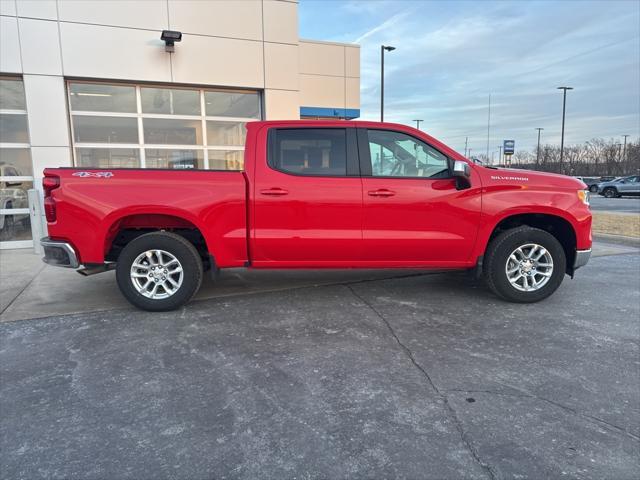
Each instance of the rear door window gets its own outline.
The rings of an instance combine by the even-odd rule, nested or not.
[[[277,170],[297,175],[320,176],[347,176],[347,133],[345,128],[299,128],[297,129],[276,129],[270,132],[269,166]]]

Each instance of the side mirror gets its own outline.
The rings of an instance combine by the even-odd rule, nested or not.
[[[470,188],[471,184],[470,181],[471,173],[471,169],[468,163],[461,161],[454,161],[453,174],[456,180],[456,188],[459,190]]]

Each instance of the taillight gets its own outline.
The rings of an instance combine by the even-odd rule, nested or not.
[[[42,181],[43,185],[44,194],[45,198],[50,197],[52,191],[60,186],[60,178],[56,176],[45,176]]]
[[[52,197],[52,191],[60,187],[60,178],[56,176],[45,176],[42,181],[43,185],[44,195],[44,205],[45,215],[48,222],[55,222],[57,217],[55,200]]]

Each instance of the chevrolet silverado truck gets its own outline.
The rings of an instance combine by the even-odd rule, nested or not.
[[[502,169],[476,164],[425,133],[400,124],[344,121],[261,121],[247,124],[243,171],[67,168],[45,169],[43,181],[44,203],[49,236],[41,240],[47,264],[73,268],[86,275],[115,269],[118,286],[127,300],[140,309],[159,311],[175,309],[191,299],[202,284],[203,272],[235,267],[263,269],[368,268],[474,269],[494,293],[508,301],[527,303],[542,300],[557,290],[566,274],[573,277],[575,270],[587,263],[591,250],[591,213],[585,184],[571,177],[523,170]]]

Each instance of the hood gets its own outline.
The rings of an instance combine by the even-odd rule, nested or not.
[[[559,174],[529,170],[505,168],[493,168],[482,166],[483,178],[489,183],[497,185],[503,184],[506,185],[529,185],[555,187],[553,188],[573,189],[578,190],[588,188],[584,182],[573,177]]]

